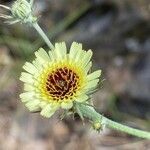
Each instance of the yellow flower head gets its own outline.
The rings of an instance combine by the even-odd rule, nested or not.
[[[79,102],[82,103],[87,101],[91,92],[96,89],[101,74],[101,70],[99,70],[89,74],[89,71],[92,65],[91,59],[92,55],[92,51],[90,50],[86,51],[82,50],[82,45],[75,42],[72,43],[69,53],[67,51],[66,45],[63,41],[63,43],[56,43],[54,50],[50,50],[47,55],[47,53],[44,49],[40,48],[35,54],[36,58],[32,63],[26,62],[23,67],[26,72],[22,72],[20,80],[24,82],[24,88],[25,92],[20,95],[21,100],[25,103],[26,107],[31,111],[40,111],[42,116],[49,118],[53,115],[56,110],[60,108],[60,107],[64,109],[68,109],[72,108],[75,102]]]

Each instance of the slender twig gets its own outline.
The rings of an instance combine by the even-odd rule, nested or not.
[[[54,49],[54,46],[53,45],[48,38],[44,32],[38,24],[37,22],[33,23],[32,25],[40,35],[44,40],[46,44],[47,44],[50,49]]]
[[[148,132],[137,129],[132,128],[122,124],[118,123],[106,118],[106,127],[114,129],[120,131],[133,135],[138,137],[150,139],[150,132]]]

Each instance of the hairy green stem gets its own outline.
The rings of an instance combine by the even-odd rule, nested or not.
[[[54,49],[54,46],[53,45],[48,38],[44,32],[38,24],[37,22],[33,23],[32,25],[43,39],[44,39],[45,43],[47,44],[50,49]]]
[[[132,128],[125,125],[123,125],[119,123],[113,121],[109,119],[106,120],[106,125],[109,129],[110,128],[124,132],[138,137],[150,139],[150,132],[148,132],[137,129]]]
[[[138,129],[135,129],[131,127],[129,127],[113,121],[103,116],[97,112],[96,111],[92,106],[89,106],[85,104],[76,104],[79,109],[83,116],[87,118],[93,122],[100,122],[100,124],[104,127],[110,128],[116,130],[124,132],[129,134],[135,136],[142,138],[150,139],[150,132],[143,131]]]

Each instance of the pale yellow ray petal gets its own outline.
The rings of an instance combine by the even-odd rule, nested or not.
[[[49,62],[50,62],[50,58],[47,53],[44,49],[40,48],[39,50],[35,52],[36,59],[37,59],[39,64],[43,65]]]
[[[62,59],[66,57],[67,50],[65,42],[61,42],[63,43],[56,43],[55,46],[55,51],[54,49],[55,54],[58,59]]]
[[[24,66],[23,65],[23,69],[32,74],[37,73],[39,71],[37,69],[32,63],[26,62]]]
[[[26,72],[22,72],[21,75],[24,79],[25,78],[32,79],[33,77],[34,76]]]
[[[96,80],[92,80],[88,82],[84,88],[84,89],[88,89],[96,87],[99,81],[99,79],[94,79]]]
[[[81,60],[82,61],[82,65],[85,67],[89,62],[93,54],[94,53],[90,50],[88,50],[83,56]]]
[[[87,74],[90,70],[92,66],[92,62],[89,62],[85,68],[84,69]]]
[[[94,72],[88,75],[87,74],[87,79],[88,81],[93,80],[100,77],[101,75],[101,70],[98,70]]]
[[[46,105],[42,110],[40,114],[45,117],[48,118],[50,118],[55,112],[55,111],[59,108],[55,106],[48,104],[50,105]]]
[[[46,101],[41,101],[39,105],[40,105],[41,109],[45,108],[48,104]]]
[[[36,57],[42,59],[44,61],[50,61],[50,58],[47,53],[43,48],[41,48],[36,52],[35,53]]]
[[[71,101],[65,101],[61,103],[61,107],[64,109],[68,109],[72,108],[73,104],[73,102]]]
[[[34,80],[33,79],[25,78],[21,76],[20,79],[22,81],[26,83],[33,84],[34,82]]]
[[[33,76],[32,75],[28,73],[22,72],[21,75],[20,80],[26,83],[28,83],[33,84],[34,82]]]
[[[40,105],[39,107],[40,101],[38,100],[32,100],[28,101],[25,105],[30,111],[35,111],[40,110]]]
[[[81,65],[82,61],[82,60],[86,52],[81,49],[78,49],[77,53],[74,59],[74,61],[80,63]]]
[[[31,92],[27,92],[29,93],[24,93],[20,94],[20,100],[24,103],[25,103],[32,100],[33,98],[33,94],[32,96]],[[30,94],[31,94],[31,95],[30,96]]]
[[[36,94],[33,92],[25,92],[21,94],[20,93],[20,98],[23,100],[21,101],[25,101],[29,99],[33,99],[33,96]]]
[[[39,62],[37,58],[32,62],[35,67],[36,67],[40,72],[42,68],[43,68],[41,63]]]
[[[35,87],[33,85],[25,83],[24,86],[24,90],[27,91],[34,91],[35,89]]]
[[[75,97],[75,101],[80,102],[84,102],[89,98],[86,94],[82,94],[84,95],[81,95],[76,98]]]
[[[82,50],[82,44],[79,44],[75,42],[73,42],[70,49],[69,56],[70,59],[75,59],[78,52],[78,50]]]

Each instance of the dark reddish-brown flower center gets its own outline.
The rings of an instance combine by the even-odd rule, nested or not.
[[[48,75],[47,81],[46,84],[46,89],[50,95],[51,96],[52,96],[54,100],[61,100],[71,98],[74,94],[75,93],[79,83],[79,78],[77,74],[73,71],[72,70],[65,67],[64,68],[60,68]]]

